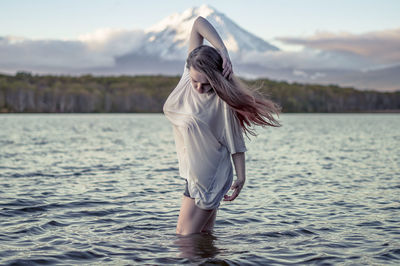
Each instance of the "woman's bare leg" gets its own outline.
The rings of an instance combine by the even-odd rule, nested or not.
[[[190,197],[183,196],[181,209],[180,210],[176,231],[177,234],[186,235],[194,233],[200,233],[212,217],[216,212],[215,210],[204,210],[196,206],[193,199],[189,198]]]
[[[217,212],[217,209],[215,209],[214,208],[213,213],[206,223],[202,230],[202,232],[206,232],[210,233],[212,230],[214,226],[215,221]]]

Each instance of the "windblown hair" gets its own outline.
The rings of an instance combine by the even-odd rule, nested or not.
[[[234,75],[228,80],[222,75],[223,67],[222,68],[223,61],[221,56],[215,48],[206,45],[202,45],[192,50],[187,59],[187,68],[193,67],[197,71],[201,72],[207,77],[208,81],[216,94],[232,108],[242,127],[247,137],[247,132],[255,137],[256,133],[252,127],[253,125],[262,126],[269,126],[278,127],[282,125],[274,118],[274,114],[279,116],[281,107],[259,92],[260,89],[250,88]]]

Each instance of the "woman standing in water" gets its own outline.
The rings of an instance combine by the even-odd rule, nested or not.
[[[245,172],[245,154],[246,148],[243,137],[243,132],[255,135],[250,127],[254,125],[265,126],[280,126],[279,122],[274,118],[273,114],[279,115],[279,106],[256,92],[249,89],[237,78],[233,75],[232,66],[226,47],[215,29],[207,20],[200,16],[195,20],[190,35],[188,55],[182,76],[177,86],[168,97],[163,108],[164,113],[172,124],[178,159],[180,176],[186,179],[186,186],[179,215],[176,232],[183,235],[211,231],[214,225],[217,210],[221,200],[232,201],[238,196],[244,185],[246,179]],[[233,171],[231,157],[234,164],[237,178],[233,184]],[[203,45],[204,38],[208,40],[214,47]],[[234,191],[230,196],[226,194],[230,188]]]

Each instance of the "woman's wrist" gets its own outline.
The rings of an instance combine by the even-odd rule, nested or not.
[[[241,176],[237,176],[237,180],[245,181],[246,179],[246,177]]]

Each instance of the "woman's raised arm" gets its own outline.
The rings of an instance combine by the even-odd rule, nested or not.
[[[229,56],[228,52],[222,40],[219,35],[215,29],[206,19],[199,15],[194,22],[192,28],[190,35],[189,44],[188,55],[193,50],[199,46],[203,44],[204,38],[210,42],[217,50],[220,54],[223,60],[223,70],[222,75],[227,78],[232,74],[232,65]]]

